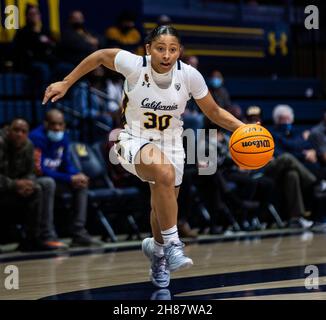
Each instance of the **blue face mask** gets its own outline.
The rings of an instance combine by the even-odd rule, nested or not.
[[[214,77],[210,79],[210,85],[214,88],[216,89],[221,87],[222,85],[222,81],[223,83],[222,79],[221,79],[217,77]]]
[[[288,123],[290,124],[280,124],[279,127],[282,132],[286,132],[290,133],[293,127],[292,124]]]
[[[58,142],[62,140],[64,135],[64,131],[54,131],[50,130],[48,131],[47,132],[47,137],[53,142]]]

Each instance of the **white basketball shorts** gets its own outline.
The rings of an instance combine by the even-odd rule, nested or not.
[[[145,180],[139,177],[136,171],[135,164],[135,159],[137,154],[145,145],[149,144],[153,144],[158,147],[161,151],[166,156],[170,163],[174,166],[175,170],[175,186],[177,187],[181,185],[183,176],[184,168],[184,164],[185,154],[183,146],[181,137],[176,139],[175,137],[160,139],[150,139],[142,137],[137,137],[132,135],[128,132],[126,130],[122,130],[118,135],[118,139],[114,146],[114,150],[116,154],[121,165],[129,172],[135,175],[143,181]],[[151,183],[156,183],[153,181],[146,181]]]

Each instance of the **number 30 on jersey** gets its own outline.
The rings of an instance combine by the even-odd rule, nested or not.
[[[143,114],[148,117],[148,118],[146,122],[144,122],[144,127],[147,129],[157,129],[161,131],[165,130],[166,129],[170,126],[170,121],[172,117],[171,115],[167,115],[157,116],[155,113],[147,112]]]

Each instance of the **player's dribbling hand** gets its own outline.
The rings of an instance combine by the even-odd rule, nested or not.
[[[45,92],[44,97],[42,103],[43,105],[47,103],[50,99],[52,103],[63,97],[66,93],[69,88],[68,83],[65,81],[60,81],[58,82],[52,83],[52,84],[48,86]]]

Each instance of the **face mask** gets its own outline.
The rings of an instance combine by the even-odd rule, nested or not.
[[[288,123],[290,124],[280,124],[279,127],[281,131],[286,133],[290,133],[292,129],[292,124]]]
[[[47,133],[47,137],[53,142],[58,142],[62,140],[64,135],[64,131],[55,131],[49,130]]]
[[[221,79],[217,77],[213,77],[212,79],[211,77],[210,83],[213,88],[220,88],[222,85],[222,79]]]

